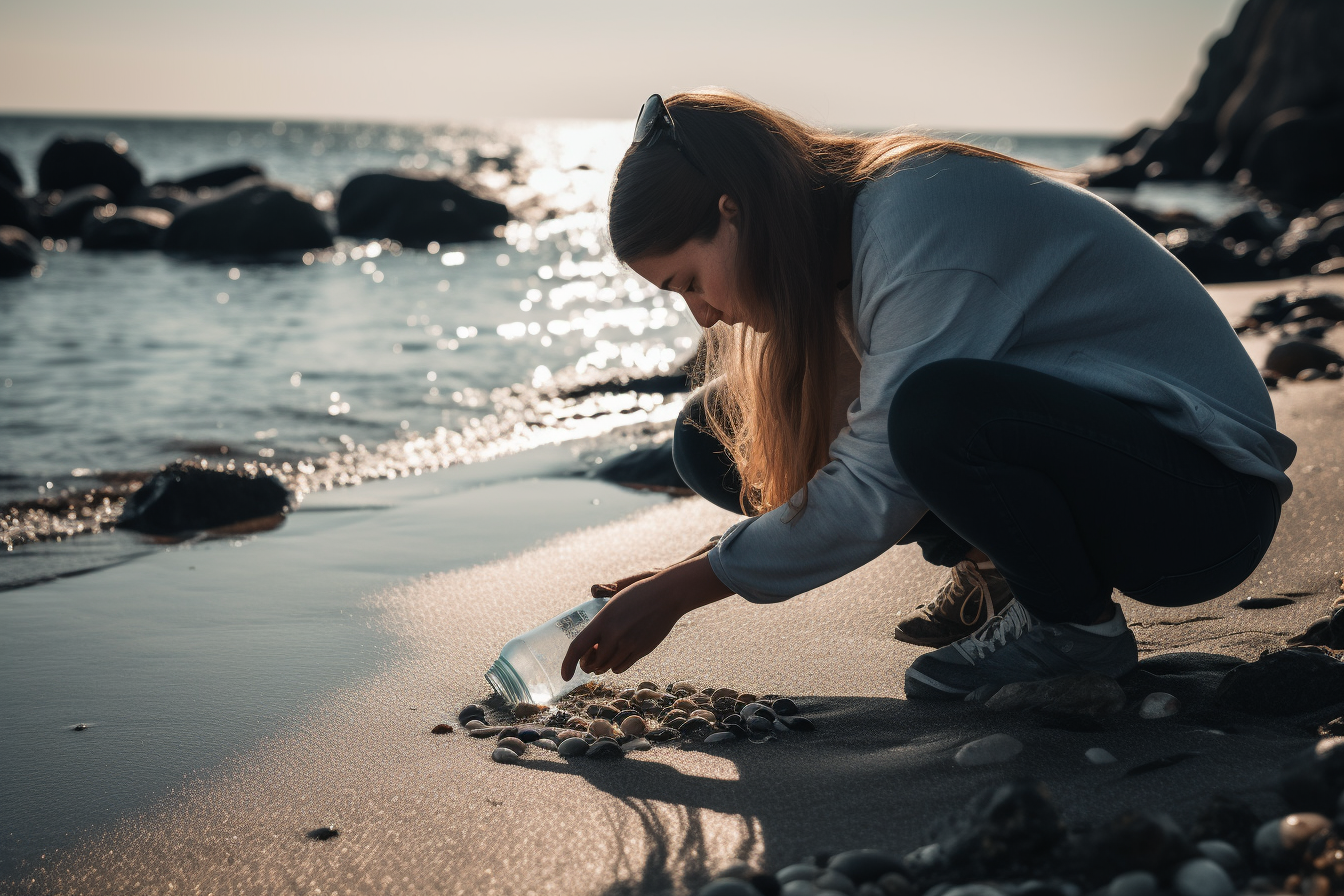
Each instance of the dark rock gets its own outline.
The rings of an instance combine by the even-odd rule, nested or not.
[[[745,881],[735,877],[724,877],[713,881],[698,890],[696,896],[763,896],[757,889]]]
[[[423,248],[431,242],[447,243],[492,238],[496,227],[509,221],[508,209],[501,204],[475,195],[446,178],[419,172],[390,171],[359,175],[351,180],[342,191],[337,209],[339,233],[362,239],[393,239],[408,247]]]
[[[1236,887],[1225,869],[1213,860],[1204,857],[1187,860],[1176,871],[1173,877],[1173,888],[1179,896],[1235,896]]]
[[[4,183],[0,183],[0,225],[15,226],[31,233],[38,232],[40,222],[37,206],[29,199],[21,195],[17,189],[12,189]]]
[[[845,894],[849,896],[856,896],[857,889],[854,883],[845,875],[837,871],[827,868],[812,883],[823,892],[833,892]]]
[[[617,743],[613,740],[600,739],[587,748],[587,756],[591,758],[604,759],[612,759],[624,757],[625,753]]]
[[[1279,790],[1290,810],[1297,812],[1312,812],[1328,816],[1334,816],[1344,793],[1344,737],[1324,738],[1304,752],[1296,756],[1285,765],[1280,774]]]
[[[181,210],[166,233],[163,246],[165,252],[195,257],[216,258],[229,257],[266,259],[329,246],[333,240],[322,215],[313,205],[286,188],[276,185],[245,182],[237,188],[225,191],[222,195]]]
[[[518,726],[505,726],[498,729],[500,738],[517,737],[520,730]]]
[[[1261,823],[1260,818],[1248,804],[1238,799],[1219,794],[1214,796],[1196,818],[1189,831],[1191,838],[1197,842],[1209,840],[1226,841],[1244,855],[1250,855],[1255,834]]]
[[[656,728],[645,735],[646,739],[652,742],[657,743],[667,742],[675,739],[679,736],[679,732],[673,728]]]
[[[1213,839],[1208,839],[1196,841],[1196,849],[1203,856],[1217,863],[1226,870],[1230,872],[1236,872],[1244,869],[1246,863],[1241,851],[1225,840]]]
[[[672,441],[669,440],[655,447],[641,448],[605,459],[605,462],[592,468],[591,475],[595,478],[627,487],[648,488],[678,492],[689,490],[675,467],[672,457]]]
[[[613,379],[560,390],[559,397],[576,398],[597,393],[616,393],[633,392],[645,394],[663,394],[685,392],[690,390],[689,374],[685,372],[670,374],[660,374],[643,377],[632,377],[622,374]]]
[[[1330,348],[1318,343],[1301,339],[1288,339],[1274,346],[1270,351],[1264,363],[1265,368],[1285,376],[1295,377],[1304,370],[1311,368],[1323,369],[1329,364],[1338,364],[1344,361],[1344,357]]]
[[[84,723],[78,723],[72,726],[70,730],[77,732],[87,730],[88,725]]]
[[[861,884],[876,881],[884,875],[890,873],[905,874],[904,864],[898,856],[881,850],[871,849],[858,849],[839,853],[831,857],[827,865],[829,869],[838,871],[857,884]]]
[[[805,862],[786,866],[774,874],[777,882],[781,884],[786,884],[797,880],[812,881],[821,874],[823,869],[812,863]]]
[[[1098,887],[1123,872],[1139,870],[1149,872],[1165,880],[1185,861],[1199,855],[1186,836],[1169,816],[1128,811],[1080,836],[1071,846],[1082,876]]]
[[[454,730],[453,726],[445,723],[441,723],[435,725],[431,730],[431,734],[441,734],[452,733]]]
[[[464,723],[471,719],[485,719],[485,708],[475,704],[468,704],[459,711],[458,718],[459,722]]]
[[[175,463],[154,476],[128,499],[117,526],[151,535],[167,535],[213,529],[266,517],[284,515],[290,508],[291,494],[279,481],[269,476],[250,477],[241,473],[207,470]]]
[[[117,148],[104,141],[60,137],[51,143],[42,154],[38,166],[39,191],[46,192],[55,190],[68,191],[81,186],[99,184],[109,189],[118,203],[131,204],[143,186],[143,177],[140,168]]]
[[[40,246],[29,233],[17,227],[0,224],[0,278],[9,277],[30,276],[39,263]]]
[[[779,698],[773,702],[772,708],[778,716],[794,716],[798,714],[798,708],[796,704],[793,700],[786,698]]]
[[[1027,779],[1020,779],[1009,783],[991,787],[974,796],[963,810],[942,823],[937,835],[937,845],[941,860],[958,880],[992,879],[1031,869],[1045,855],[1049,854],[1064,837],[1064,829],[1050,793],[1042,783]]]
[[[1334,600],[1327,615],[1316,620],[1303,632],[1288,639],[1288,646],[1314,646],[1335,649],[1344,649],[1344,596]]]
[[[1256,241],[1263,244],[1270,243],[1284,234],[1288,229],[1289,221],[1283,217],[1268,214],[1263,210],[1258,208],[1243,212],[1228,219],[1216,228],[1217,235],[1221,238],[1230,238],[1237,242],[1248,241]]]
[[[1344,187],[1344,155],[1339,150],[1344,141],[1344,90],[1339,85],[1339,68],[1336,64],[1336,107],[1318,113],[1303,107],[1286,108],[1264,120],[1241,152],[1241,167],[1247,172],[1246,179],[1269,198],[1312,207],[1338,194]],[[1335,17],[1335,36],[1344,34],[1344,18]]]
[[[781,884],[773,875],[765,874],[754,874],[747,878],[747,882],[752,885],[761,896],[778,896],[781,890]]]
[[[526,742],[517,737],[502,737],[497,743],[497,748],[501,748],[511,750],[518,755],[522,755],[526,749]]]
[[[746,726],[749,732],[760,734],[768,733],[773,731],[774,725],[773,721],[759,716],[754,716],[746,721]]]
[[[7,187],[17,194],[22,193],[24,188],[23,180],[15,164],[8,154],[0,151],[0,187]],[[0,223],[8,223],[1,220]]]
[[[539,729],[529,727],[519,728],[516,738],[520,741],[525,744],[531,743],[541,738],[541,733]]]
[[[1282,597],[1259,597],[1257,598],[1246,598],[1238,602],[1238,607],[1249,610],[1266,609],[1271,609],[1294,604],[1295,602],[1292,598]]]
[[[121,207],[108,205],[96,208],[85,219],[82,231],[82,248],[94,250],[144,250],[157,249],[161,244],[165,233],[173,220],[173,213],[161,209],[142,207]],[[109,208],[114,209],[110,215],[105,212]]]
[[[701,739],[711,731],[712,725],[702,718],[694,717],[685,721],[678,730],[681,736],[685,738]]]
[[[468,728],[469,735],[474,738],[478,738],[495,737],[501,734],[505,730],[501,727],[497,726],[489,726],[474,729]]]
[[[264,171],[255,163],[241,163],[234,165],[220,167],[198,172],[178,180],[154,185],[175,187],[188,192],[195,193],[202,190],[225,188],[248,178],[264,178]]]
[[[800,732],[809,732],[815,729],[814,724],[807,718],[803,716],[794,716],[780,719],[790,730]]]
[[[309,831],[306,836],[311,839],[323,841],[339,836],[340,832],[336,825],[322,827]]]
[[[570,737],[559,742],[558,748],[557,752],[563,757],[570,758],[586,754],[589,745],[580,737]]]
[[[491,755],[492,760],[501,764],[516,764],[519,758],[519,753],[507,747],[501,747],[494,748]]]
[[[1167,248],[1200,282],[1208,284],[1268,280],[1286,276],[1281,267],[1262,264],[1260,257],[1245,246],[1238,252],[1238,244],[1227,245],[1210,230],[1195,231],[1174,231],[1167,234]]]
[[[1095,673],[1083,673],[1041,681],[1008,683],[985,702],[985,707],[996,711],[1019,712],[1032,710],[1052,714],[1100,716],[1117,712],[1125,707],[1126,693],[1114,679]]]
[[[85,221],[95,209],[104,209],[110,206],[112,212],[116,210],[112,192],[106,187],[99,185],[87,185],[47,194],[45,203],[41,206],[41,227],[44,235],[55,238],[70,238],[82,233]]]
[[[1320,709],[1344,702],[1344,663],[1328,649],[1311,647],[1295,647],[1266,653],[1255,661],[1238,666],[1227,673],[1219,684],[1215,696],[1216,702],[1226,708],[1263,715],[1292,715]]]

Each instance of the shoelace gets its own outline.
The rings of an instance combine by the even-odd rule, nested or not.
[[[1030,616],[1021,612],[1009,612],[1003,615],[993,616],[982,629],[964,639],[965,649],[974,650],[977,660],[1005,645],[1010,634],[1014,637],[1020,636],[1030,628]]]
[[[957,615],[963,625],[973,627],[981,614],[987,607],[992,614],[993,608],[990,598],[990,588],[981,571],[973,563],[965,562],[952,567],[952,581],[930,608],[931,613],[944,616],[943,609],[946,604],[958,600],[958,594],[966,594],[965,598],[960,602]],[[967,614],[972,608],[974,613]]]

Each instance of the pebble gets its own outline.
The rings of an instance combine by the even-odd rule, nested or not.
[[[320,827],[310,831],[306,834],[307,838],[323,841],[339,836],[340,832],[336,826],[332,825]]]
[[[642,688],[634,694],[634,699],[641,703],[654,702],[660,700],[662,693],[656,689],[652,688]]]
[[[1179,699],[1169,693],[1155,692],[1145,697],[1140,706],[1139,715],[1145,719],[1156,719],[1168,717],[1180,712],[1181,706]]]
[[[614,726],[608,721],[604,719],[595,719],[589,726],[588,731],[596,737],[610,737],[614,735],[616,730]]]
[[[1328,376],[1325,371],[1317,368],[1305,368],[1297,374],[1296,379],[1300,381],[1311,381]]]
[[[628,735],[641,738],[650,730],[646,721],[643,717],[636,715],[625,718],[620,724],[621,731]]]
[[[917,887],[900,872],[892,872],[883,875],[878,879],[877,884],[886,896],[918,896],[919,891]]]
[[[431,734],[439,734],[452,733],[454,729],[452,725],[441,723],[434,726],[431,730]]]
[[[558,751],[561,756],[568,757],[580,756],[586,754],[588,749],[588,745],[582,737],[571,737],[560,742],[558,746]]]
[[[815,730],[815,725],[807,718],[803,716],[793,716],[782,719],[784,723],[791,731],[806,732],[810,732]]]
[[[469,731],[475,731],[487,727],[484,721],[478,718],[472,718],[464,723],[464,727]]]
[[[587,748],[587,756],[594,758],[615,758],[624,756],[624,752],[621,747],[614,740],[599,740]]]
[[[722,699],[730,699],[736,701],[739,695],[739,692],[731,688],[724,687],[714,690],[710,696],[712,701],[716,702]]]
[[[723,877],[709,883],[697,891],[697,896],[760,896],[759,891],[745,881],[734,877]]]
[[[698,688],[694,684],[688,680],[674,682],[670,689],[673,694],[679,694],[683,692],[687,694],[692,694],[698,692]]]
[[[850,896],[856,896],[857,888],[852,880],[846,875],[834,870],[828,869],[816,878],[813,882],[816,887],[823,891],[833,891],[846,894]]]
[[[1085,754],[1088,761],[1097,765],[1109,764],[1117,762],[1117,758],[1104,748],[1096,747],[1087,750]]]
[[[497,745],[497,749],[501,748],[511,750],[517,755],[521,755],[526,749],[526,743],[521,739],[514,737],[505,737],[500,739]]]
[[[484,707],[476,704],[468,704],[459,711],[458,718],[459,722],[464,724],[471,719],[483,720],[486,713]]]
[[[534,742],[534,746],[553,752],[558,751],[558,746],[557,742],[549,738],[541,738]]]
[[[1225,869],[1216,862],[1208,858],[1196,858],[1183,863],[1178,869],[1173,879],[1173,887],[1180,896],[1234,896],[1236,888]]]
[[[487,726],[468,730],[471,737],[481,738],[496,736],[506,729],[504,728]]]
[[[797,880],[813,881],[821,874],[822,869],[810,864],[800,863],[787,866],[776,872],[775,877],[780,884],[785,884]]]
[[[1008,761],[1019,755],[1023,748],[1022,743],[1008,735],[999,733],[969,743],[960,748],[955,755],[955,762],[961,767],[969,767],[999,763]]]
[[[692,713],[690,718],[694,719],[699,718],[712,725],[717,724],[718,718],[714,712],[705,709],[701,709]]]
[[[796,704],[793,700],[786,698],[780,698],[775,701],[772,707],[777,716],[793,716],[798,714],[798,708]]]
[[[1241,855],[1233,845],[1223,840],[1204,840],[1196,844],[1196,849],[1206,858],[1215,862],[1225,869],[1231,871],[1239,868],[1243,863]]]
[[[492,758],[496,763],[507,764],[516,763],[520,755],[507,747],[496,747],[492,753]]]
[[[635,737],[620,746],[626,752],[644,751],[652,749],[652,743],[646,739],[641,737]]]
[[[797,879],[785,884],[781,887],[780,896],[816,896],[819,892],[818,888],[811,880],[801,879]]]
[[[905,866],[898,856],[878,849],[856,849],[835,854],[828,860],[827,867],[842,874],[856,883],[864,883],[876,881],[888,874],[902,872]]]
[[[791,730],[783,721],[777,720],[771,724],[777,733],[787,733]]]
[[[713,744],[736,740],[738,736],[734,733],[730,731],[720,731],[712,734],[705,738],[704,743],[709,744]]]
[[[678,732],[674,729],[670,728],[657,728],[647,733],[646,738],[654,743],[662,743],[670,741],[674,739],[678,736]]]
[[[513,707],[513,713],[515,718],[522,719],[534,717],[543,711],[545,707],[540,705],[526,702],[520,702]]]
[[[754,733],[767,733],[774,730],[774,722],[760,716],[753,716],[747,720],[746,725],[747,729]]]
[[[528,727],[524,728],[520,728],[516,737],[524,743],[531,743],[541,738],[541,732],[535,728]]]
[[[1156,877],[1149,872],[1140,870],[1122,873],[1113,878],[1107,888],[1107,896],[1155,896],[1159,889],[1159,883]]]
[[[751,717],[761,710],[767,709],[762,704],[754,702],[743,705],[739,713],[743,719],[747,719]]]

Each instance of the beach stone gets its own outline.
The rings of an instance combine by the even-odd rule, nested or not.
[[[677,737],[678,733],[675,729],[663,727],[664,728],[657,728],[649,732],[645,737],[652,742],[657,743],[661,743],[671,741]]]
[[[511,750],[520,756],[526,749],[526,742],[516,737],[504,737],[499,740],[496,747]]]
[[[972,883],[949,887],[940,896],[1003,896],[1003,891],[987,884],[977,883]]]
[[[256,258],[267,259],[330,246],[333,240],[323,215],[309,200],[280,185],[244,181],[212,198],[181,210],[165,234],[162,247],[165,253],[200,258]]]
[[[220,189],[249,178],[264,178],[265,174],[261,167],[253,163],[241,163],[233,165],[218,167],[196,172],[176,181],[156,183],[156,187],[172,186],[193,193],[208,190]]]
[[[762,704],[754,702],[743,705],[738,714],[744,719],[748,719],[759,713],[770,713],[767,717],[773,720],[775,714]]]
[[[661,692],[654,688],[640,688],[634,696],[634,699],[641,703],[645,703],[658,701],[661,697]]]
[[[144,186],[142,170],[119,148],[102,140],[80,139],[61,135],[45,148],[38,162],[38,189],[42,192],[57,190],[66,191],[86,185],[97,184],[106,187],[113,195],[118,203],[129,204]]]
[[[682,712],[688,715],[697,711],[701,708],[696,702],[688,698],[679,698],[672,705],[672,709],[678,711]]]
[[[1117,712],[1123,708],[1126,700],[1124,691],[1113,678],[1095,673],[1082,673],[1042,681],[1014,682],[1005,684],[983,703],[989,710],[1013,712],[1032,711],[1060,714],[1100,716]]]
[[[698,692],[698,689],[694,683],[688,680],[682,680],[672,684],[670,688],[670,692],[678,696],[684,696]]]
[[[513,707],[513,714],[516,719],[526,719],[534,717],[543,711],[544,707],[536,704],[525,702],[520,702]]]
[[[502,738],[515,737],[519,734],[520,728],[517,726],[506,726],[499,729],[499,736]]]
[[[573,757],[586,754],[589,746],[582,737],[572,737],[564,740],[559,743],[557,752],[562,756],[567,757]]]
[[[791,731],[800,732],[810,732],[816,729],[814,725],[808,718],[802,716],[791,716],[781,720]]]
[[[620,745],[624,752],[631,752],[646,751],[652,749],[653,744],[645,738],[639,737],[635,737]]]
[[[856,896],[857,888],[854,882],[846,875],[829,867],[812,882],[821,892],[832,891],[845,894],[847,896]]]
[[[1107,896],[1156,896],[1160,889],[1158,879],[1151,873],[1147,871],[1131,871],[1122,873],[1114,877],[1107,887]]]
[[[704,739],[704,743],[709,744],[716,744],[736,740],[738,735],[730,731],[721,731],[710,734]]]
[[[905,862],[913,877],[919,878],[922,873],[915,863],[932,860],[939,867],[955,868],[969,877],[997,878],[1033,868],[1038,858],[1048,853],[1064,837],[1064,828],[1052,797],[1044,784],[1027,777],[981,790],[958,812],[941,822],[936,829],[938,850],[932,856],[906,857]]]
[[[712,700],[716,702],[722,699],[730,699],[735,701],[739,694],[739,692],[731,688],[722,687],[714,690],[710,696]]]
[[[487,727],[482,719],[472,718],[465,723],[464,727],[469,731],[475,731]]]
[[[772,723],[773,729],[778,733],[783,734],[788,733],[792,730],[781,720],[777,720]],[[725,726],[729,725],[725,722]]]
[[[680,734],[684,737],[697,738],[703,738],[712,728],[711,724],[702,718],[696,717],[687,720],[679,729]]]
[[[468,704],[460,709],[458,715],[459,722],[464,723],[472,719],[484,720],[486,713],[485,708],[477,704]]]
[[[999,763],[1009,761],[1019,755],[1023,748],[1022,743],[1009,735],[998,733],[973,741],[961,747],[955,755],[955,762],[961,767],[971,767]]]
[[[890,872],[879,877],[876,883],[884,896],[918,896],[919,890],[904,874],[897,872]]]
[[[1344,702],[1344,663],[1329,649],[1312,646],[1302,646],[1264,653],[1256,661],[1242,664],[1228,671],[1219,683],[1215,695],[1215,701],[1224,707],[1264,715],[1294,715],[1313,711]]]
[[[614,736],[617,729],[612,723],[604,719],[595,719],[589,726],[588,730],[594,737],[609,737]]]
[[[1184,831],[1167,815],[1126,810],[1094,828],[1079,842],[1080,860],[1099,884],[1109,880],[1122,872],[1138,870],[1151,872],[1161,879],[1171,874],[1184,861],[1197,855]]]
[[[638,715],[632,715],[621,721],[620,725],[621,731],[628,735],[635,737],[643,737],[649,730],[649,726],[646,720]]]
[[[735,877],[722,877],[711,882],[697,891],[697,896],[761,896],[758,890],[742,879]]]
[[[1288,807],[1295,812],[1312,812],[1322,815],[1334,815],[1344,793],[1344,736],[1324,738],[1286,763],[1280,773],[1279,791]]]
[[[469,728],[469,735],[476,738],[492,737],[502,733],[505,729],[501,727],[493,726],[487,726],[485,727]]]
[[[813,881],[822,873],[822,869],[815,865],[804,863],[796,863],[780,869],[775,875],[776,880],[782,885],[796,880]]]
[[[516,738],[525,744],[534,742],[542,737],[541,733],[538,729],[530,727],[523,727],[518,730]]]
[[[539,738],[533,745],[541,749],[553,752],[558,752],[558,744],[555,740],[548,738]]]
[[[308,838],[320,841],[325,841],[333,838],[339,836],[340,831],[335,825],[330,825],[311,830],[306,835]]]
[[[1301,374],[1308,370],[1315,370],[1320,376],[1324,376],[1324,368],[1329,364],[1337,364],[1344,360],[1338,353],[1326,346],[1314,341],[1303,339],[1288,339],[1272,347],[1265,360],[1265,367],[1283,376],[1301,378]]]
[[[1115,763],[1117,760],[1115,756],[1103,748],[1095,747],[1087,750],[1085,754],[1087,760],[1093,764],[1099,765]]]
[[[1145,719],[1159,719],[1174,715],[1180,711],[1181,705],[1179,699],[1169,693],[1155,692],[1146,696],[1141,703],[1139,709],[1139,716]]]
[[[507,224],[510,212],[504,205],[476,195],[446,177],[416,170],[394,170],[362,174],[351,179],[342,190],[336,211],[339,233],[362,239],[391,239],[413,248],[425,248],[430,242],[449,243],[493,238],[495,227]]]
[[[1208,858],[1196,858],[1186,862],[1178,868],[1173,879],[1173,887],[1180,896],[1235,896],[1236,887],[1224,868],[1216,862]]]
[[[158,208],[109,205],[95,208],[84,218],[80,232],[83,248],[89,250],[143,251],[157,249],[161,245],[164,235],[174,219],[173,213]]]
[[[774,722],[759,716],[754,716],[746,720],[746,726],[750,732],[761,734],[768,733],[774,730]]]
[[[434,726],[431,730],[431,734],[439,734],[452,733],[454,729],[452,725],[441,723]]]
[[[587,756],[594,758],[609,759],[623,757],[625,753],[621,746],[614,741],[602,739],[597,741],[590,746],[587,751]]]
[[[1189,831],[1191,838],[1199,842],[1222,841],[1231,844],[1240,855],[1249,856],[1253,854],[1253,840],[1261,824],[1261,818],[1245,801],[1222,794],[1215,794],[1198,814]]]
[[[779,896],[781,888],[780,885],[772,875],[764,873],[755,873],[746,878],[747,882],[752,885],[761,896]]]
[[[206,470],[180,463],[172,463],[144,483],[128,500],[116,526],[150,535],[168,535],[213,529],[265,517],[282,516],[290,510],[292,499],[290,491],[276,479],[267,475],[249,476],[242,473]]]
[[[691,714],[690,718],[701,720],[711,725],[717,724],[718,720],[717,716],[711,711],[701,709]]]
[[[905,865],[898,856],[881,850],[873,849],[855,849],[832,855],[827,864],[828,869],[839,872],[855,883],[860,884],[876,881],[884,875],[891,873],[904,873]]]
[[[780,891],[780,896],[816,896],[820,891],[812,880],[802,879],[796,879],[782,885]]]
[[[777,716],[792,716],[797,715],[799,711],[795,702],[788,698],[779,698],[773,702],[772,708]]]
[[[1244,864],[1242,857],[1236,848],[1232,844],[1222,840],[1204,840],[1196,843],[1196,850],[1207,859],[1214,861],[1224,869],[1230,872],[1238,868]]]
[[[520,754],[506,747],[496,747],[492,752],[491,757],[495,762],[503,764],[508,764],[517,763]]]

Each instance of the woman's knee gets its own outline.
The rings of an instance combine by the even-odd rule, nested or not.
[[[672,456],[675,468],[688,487],[699,495],[717,506],[740,513],[740,480],[735,467],[729,459],[725,445],[706,428],[706,415],[703,390],[691,396],[678,416],[674,430]]]

